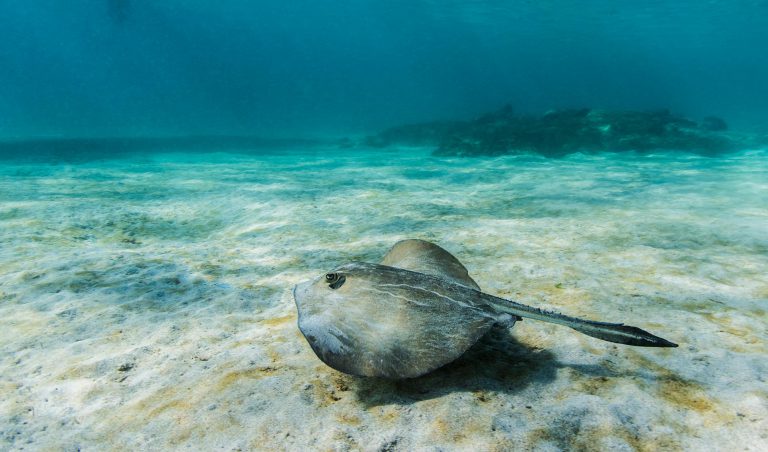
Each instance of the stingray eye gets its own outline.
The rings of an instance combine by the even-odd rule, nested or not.
[[[325,279],[331,289],[337,289],[343,285],[346,279],[343,275],[336,273],[329,273],[325,275]]]

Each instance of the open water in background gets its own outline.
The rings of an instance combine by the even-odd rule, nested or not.
[[[695,119],[710,115],[721,116],[738,129],[765,129],[768,81],[768,3],[764,0],[677,0],[673,1],[539,0],[392,0],[384,2],[361,0],[224,0],[214,3],[198,0],[168,0],[161,2],[134,0],[4,0],[0,6],[0,137],[184,136],[189,135],[329,136],[368,133],[399,124],[436,119],[469,119],[509,103],[519,112],[539,113],[553,108],[666,109]]]

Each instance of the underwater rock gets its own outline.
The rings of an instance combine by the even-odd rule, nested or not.
[[[130,362],[128,362],[120,365],[117,369],[120,372],[126,372],[132,370],[135,366],[135,364]]]
[[[382,147],[394,145],[429,146],[435,147],[435,154],[445,156],[496,155],[534,152],[550,157],[559,157],[578,152],[619,152],[630,151],[645,152],[661,150],[685,151],[705,155],[713,155],[734,150],[753,144],[747,137],[721,133],[728,129],[725,121],[716,117],[707,117],[700,123],[665,110],[651,111],[618,111],[583,109],[551,110],[539,116],[524,115],[518,116],[509,104],[499,110],[483,115],[472,121],[448,121],[406,125],[390,128],[366,139],[364,145]]]

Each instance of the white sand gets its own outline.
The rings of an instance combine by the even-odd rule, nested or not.
[[[436,450],[768,450],[768,152],[748,152],[716,160],[690,156],[573,156],[561,161],[522,156],[493,159],[434,159],[417,150],[347,154],[333,149],[284,155],[170,154],[52,165],[0,161],[0,449],[103,449]],[[484,339],[460,360],[424,378],[400,382],[348,377],[321,364],[297,330],[291,286],[351,259],[377,261],[398,238],[431,239],[455,253],[487,292],[582,317],[633,324],[680,344],[678,349],[646,349],[612,345],[554,325],[528,320]]]

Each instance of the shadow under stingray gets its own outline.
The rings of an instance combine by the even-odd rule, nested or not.
[[[358,400],[367,407],[372,407],[389,404],[406,405],[419,401],[440,397],[455,392],[491,392],[514,393],[533,383],[538,384],[547,384],[555,380],[558,368],[569,367],[589,376],[616,376],[615,372],[601,366],[589,365],[570,365],[559,362],[551,352],[543,349],[529,347],[517,341],[511,334],[510,330],[497,325],[457,360],[430,373],[414,379],[396,380],[373,378],[349,377],[349,385],[356,393]]]

